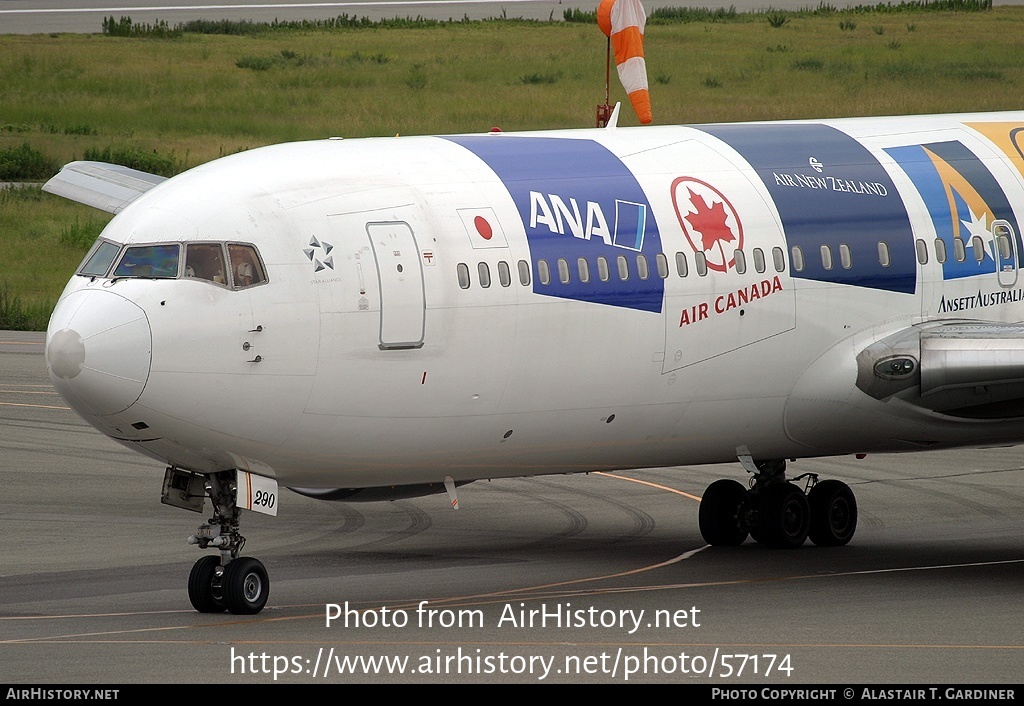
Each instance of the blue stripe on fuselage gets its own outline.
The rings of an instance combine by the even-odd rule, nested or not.
[[[1011,206],[1003,190],[994,176],[977,156],[958,140],[888,148],[885,150],[909,176],[920,194],[929,212],[938,238],[945,242],[948,255],[942,264],[944,280],[996,273],[997,269],[994,252],[986,252],[980,261],[972,254],[961,261],[952,255],[956,252],[954,237],[961,237],[960,247],[970,247],[972,238],[969,225],[976,217],[984,220],[983,228],[990,232],[992,221],[998,219],[1007,221],[1015,233],[1017,253],[1021,251],[1020,231]],[[973,190],[982,201],[976,215],[958,190],[960,184],[948,183],[939,172],[928,151],[966,182],[966,191]],[[982,237],[987,248],[992,248],[991,237]]]
[[[911,294],[915,292],[917,267],[915,258],[913,232],[905,205],[885,169],[869,151],[850,136],[834,128],[820,124],[794,125],[718,125],[693,127],[718,138],[736,150],[755,170],[769,192],[778,210],[789,247],[799,246],[804,254],[804,270],[792,273],[794,277]],[[839,256],[841,243],[850,247],[852,267],[842,268]],[[880,263],[878,245],[881,240],[889,246],[890,264],[886,268]],[[825,269],[820,252],[826,244],[832,251],[833,269]]]
[[[591,140],[493,135],[445,137],[473,152],[495,172],[513,199],[523,221],[535,274],[539,260],[546,260],[552,279],[545,285],[535,275],[532,289],[538,294],[658,313],[662,310],[664,285],[656,270],[655,256],[663,251],[658,227],[648,199],[634,176],[622,162],[605,147]],[[597,257],[605,257],[612,275],[604,282],[598,276]],[[618,276],[617,257],[625,256],[630,275],[624,282]],[[643,254],[647,258],[649,273],[646,279],[639,279],[637,256]],[[579,258],[587,260],[591,281],[579,281]],[[571,280],[563,284],[558,271],[558,259],[566,260]]]

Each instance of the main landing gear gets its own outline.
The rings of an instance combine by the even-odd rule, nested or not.
[[[855,533],[857,521],[857,506],[853,492],[845,483],[835,480],[818,481],[816,474],[804,474],[790,481],[785,478],[786,460],[753,461],[749,456],[740,456],[741,463],[753,476],[749,490],[737,481],[723,479],[713,482],[704,493],[699,510],[699,526],[705,541],[714,546],[738,546],[749,536],[768,547],[795,548],[801,546],[808,537],[818,546],[838,546],[847,544]],[[807,478],[807,492],[796,483]]]
[[[239,532],[239,509],[236,503],[236,490],[234,471],[210,474],[205,483],[205,491],[213,502],[214,516],[198,528],[197,533],[189,538],[190,543],[197,544],[203,549],[213,547],[219,550],[219,556],[204,556],[196,562],[191,571],[188,582],[189,599],[195,609],[202,613],[218,613],[226,610],[234,614],[254,614],[260,612],[268,601],[270,584],[266,568],[258,559],[238,556],[246,541]]]

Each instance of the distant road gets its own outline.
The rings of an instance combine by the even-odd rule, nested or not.
[[[129,16],[137,22],[167,21],[170,25],[193,19],[221,19],[263,21],[331,18],[344,14],[377,19],[399,16],[421,16],[433,19],[481,19],[505,15],[509,17],[544,20],[561,18],[566,8],[593,9],[598,1],[550,0],[387,0],[364,2],[323,2],[296,0],[192,0],[186,4],[176,4],[163,0],[0,0],[0,34],[71,33],[99,33],[105,16]],[[794,10],[818,5],[814,0],[648,0],[645,4],[649,12],[657,7],[680,6],[716,8],[733,5],[740,11],[763,10],[770,8]],[[837,6],[868,4],[871,0],[831,0]],[[997,5],[1021,5],[1024,0],[996,0]]]

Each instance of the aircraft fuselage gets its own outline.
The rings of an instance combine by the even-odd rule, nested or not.
[[[72,406],[102,432],[169,465],[205,473],[237,468],[276,478],[283,486],[352,488],[511,476],[734,461],[741,447],[757,460],[1024,442],[1024,374],[1011,359],[993,380],[987,360],[1013,358],[1018,323],[1024,320],[1024,284],[1018,281],[1024,199],[1024,113],[456,136],[316,141],[263,148],[208,163],[152,188],[124,207],[100,236],[112,255],[70,280],[50,323],[48,359],[54,383]]]

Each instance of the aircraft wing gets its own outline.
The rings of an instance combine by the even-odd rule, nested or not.
[[[92,161],[75,161],[66,165],[42,187],[44,191],[111,213],[117,213],[143,193],[167,179],[164,177],[119,165]]]

